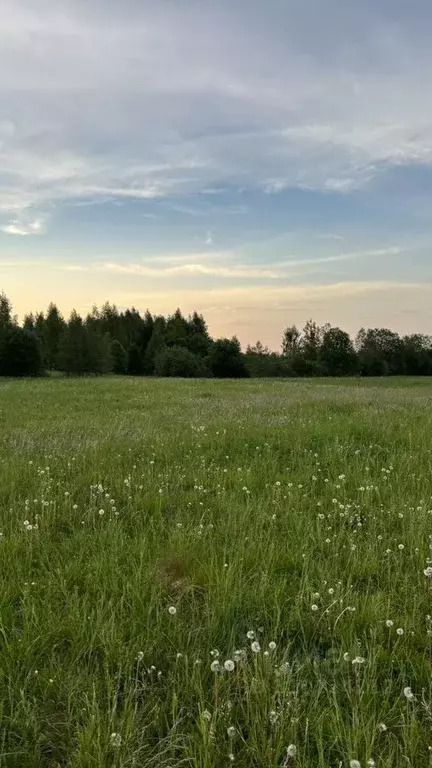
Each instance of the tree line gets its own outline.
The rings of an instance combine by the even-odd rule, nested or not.
[[[106,374],[145,376],[237,378],[252,377],[271,377],[432,375],[432,338],[424,334],[400,335],[386,328],[360,329],[354,341],[344,330],[328,325],[320,326],[310,319],[300,331],[295,325],[285,328],[280,352],[272,351],[258,342],[243,353],[237,337],[212,339],[205,320],[197,311],[185,318],[179,309],[167,317],[138,312],[135,308],[120,311],[108,302],[99,310],[96,306],[84,319],[74,309],[67,321],[53,302],[45,312],[26,315],[21,326],[13,314],[11,303],[4,293],[0,293],[0,376],[37,376],[56,371],[71,375]]]

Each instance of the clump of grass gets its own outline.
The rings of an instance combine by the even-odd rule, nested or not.
[[[369,382],[357,385],[316,382],[186,382],[102,379],[98,380],[53,380],[0,384],[2,427],[0,438],[0,766],[11,768],[110,766],[288,768],[343,766],[430,766],[432,626],[431,593],[432,542],[431,415],[426,406],[432,384],[415,387]]]

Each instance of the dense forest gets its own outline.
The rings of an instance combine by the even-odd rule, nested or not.
[[[152,315],[148,310],[142,315],[134,308],[121,312],[108,302],[99,310],[96,306],[84,319],[74,310],[67,321],[52,302],[45,313],[27,314],[21,326],[13,314],[11,303],[4,293],[0,293],[0,376],[38,376],[56,371],[71,375],[102,374],[112,373],[120,375],[149,376],[236,378],[253,377],[268,377],[432,375],[432,338],[422,334],[401,336],[385,328],[360,329],[354,341],[344,330],[328,325],[320,326],[309,320],[301,331],[295,325],[285,328],[279,353],[270,350],[259,342],[243,351],[237,337],[212,339],[203,316],[195,312],[186,319],[178,309],[168,317]]]

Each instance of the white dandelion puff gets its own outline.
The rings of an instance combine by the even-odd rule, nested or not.
[[[404,688],[403,693],[403,694],[408,701],[413,701],[414,699],[414,695],[412,691],[411,687],[408,686]]]
[[[256,654],[260,652],[261,648],[261,647],[258,641],[254,641],[251,645],[251,648],[252,652]]]
[[[172,605],[168,608],[168,612],[171,616],[175,616],[177,612],[177,611],[176,607]]]
[[[224,662],[224,669],[228,672],[232,672],[235,668],[235,664],[233,660],[229,659]]]

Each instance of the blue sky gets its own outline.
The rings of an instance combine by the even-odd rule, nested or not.
[[[401,332],[432,331],[431,215],[432,211],[432,100],[430,96],[432,5],[428,2],[325,0],[144,0],[1,0],[0,55],[0,287],[10,296],[18,313],[42,308],[54,297],[66,315],[73,306],[83,312],[106,300],[157,312],[204,311],[213,334],[238,334],[243,343],[261,340],[276,349],[284,326],[310,318],[343,326],[353,333],[362,325],[387,325]]]

